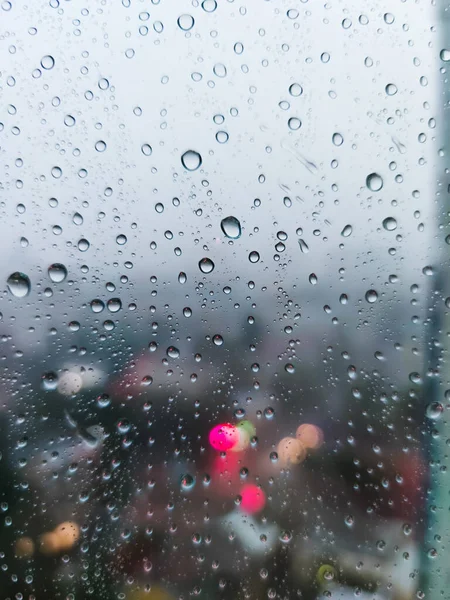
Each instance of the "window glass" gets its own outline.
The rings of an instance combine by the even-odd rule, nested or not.
[[[446,598],[449,581],[448,399],[448,220],[447,104],[448,19],[444,2],[194,0],[48,1],[0,0],[0,225],[2,234],[0,325],[0,597],[10,600],[134,600],[346,598],[397,600]]]

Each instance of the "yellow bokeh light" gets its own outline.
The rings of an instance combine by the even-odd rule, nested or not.
[[[306,449],[302,442],[298,439],[289,437],[284,437],[279,443],[277,448],[278,458],[282,465],[292,465],[301,463],[305,459],[306,455]]]

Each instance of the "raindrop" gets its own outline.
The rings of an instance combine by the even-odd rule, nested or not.
[[[344,140],[343,136],[339,133],[334,133],[332,137],[332,143],[336,146],[340,146],[342,145]]]
[[[181,285],[182,284],[186,283],[187,279],[187,277],[186,273],[182,272],[180,272],[178,276],[178,281]],[[206,260],[210,260],[208,259],[203,259]],[[199,265],[200,267],[200,264]],[[214,266],[213,267],[214,269]],[[201,267],[200,268],[201,270]]]
[[[188,150],[182,155],[181,160],[182,164],[186,170],[191,171],[195,171],[200,167],[202,163],[202,159],[201,155],[197,152],[193,150]]]
[[[391,217],[388,217],[384,219],[382,223],[385,230],[390,231],[394,231],[397,227],[397,222],[395,218]]]
[[[450,60],[450,50],[446,49],[442,49],[440,52],[440,57],[443,62],[449,62]]]
[[[71,115],[66,115],[64,119],[64,124],[68,127],[73,127],[76,123],[76,122],[75,118]]]
[[[397,93],[398,89],[396,85],[392,83],[390,83],[386,85],[385,90],[387,95],[389,96],[393,96]]]
[[[58,377],[56,373],[52,372],[48,372],[48,373],[43,374],[41,379],[42,387],[45,391],[51,391],[56,389],[58,385]]]
[[[241,226],[239,220],[233,216],[228,216],[221,221],[221,228],[223,232],[228,238],[233,239],[238,239],[241,235]]]
[[[188,474],[184,474],[181,478],[180,483],[181,490],[184,492],[190,491],[195,485],[195,479],[192,475]]]
[[[349,224],[345,226],[341,232],[341,234],[343,237],[347,237],[351,236],[353,230],[352,225]]]
[[[225,66],[221,63],[218,63],[213,67],[213,71],[216,76],[222,78],[226,77],[227,73],[227,70]]]
[[[105,305],[103,301],[99,299],[93,299],[90,304],[91,310],[95,313],[99,313],[103,311],[105,307]]]
[[[210,259],[206,257],[199,261],[199,268],[201,272],[207,274],[211,273],[214,269],[215,267],[214,262]]]
[[[89,241],[83,238],[79,240],[77,246],[80,252],[85,252],[89,249],[90,245]]]
[[[119,311],[122,307],[122,303],[120,299],[118,298],[113,298],[109,300],[108,299],[107,306],[108,310],[112,313],[115,313]]]
[[[152,147],[148,144],[146,143],[141,146],[141,150],[144,155],[146,156],[150,156],[152,153]]]
[[[183,14],[178,17],[177,23],[181,30],[185,31],[189,31],[194,25],[194,19],[191,15],[187,14]]]
[[[179,358],[180,354],[179,350],[175,347],[173,346],[169,346],[166,351],[167,356],[170,358],[174,359]]]
[[[378,174],[374,172],[374,173],[369,174],[366,179],[366,185],[369,190],[373,192],[377,192],[381,190],[383,186],[383,181],[382,177]]]
[[[48,269],[48,275],[52,282],[57,283],[61,283],[66,279],[67,275],[67,271],[66,267],[62,264],[58,263],[53,263],[55,264],[50,265]]]
[[[255,263],[259,262],[260,258],[260,254],[257,251],[253,251],[249,253],[249,260],[251,263]]]
[[[106,143],[102,140],[100,140],[95,143],[95,149],[96,151],[101,153],[105,151],[107,147]]]
[[[426,415],[429,419],[434,420],[435,420],[439,419],[444,409],[443,405],[438,402],[434,402],[427,405],[426,410]]]
[[[31,289],[31,285],[29,277],[23,273],[19,272],[14,272],[9,276],[7,280],[7,284],[8,288],[12,295],[18,298],[22,298],[28,295]]]
[[[294,83],[290,85],[289,90],[290,95],[294,97],[297,97],[303,94],[303,89],[301,85],[297,83]]]
[[[221,335],[217,334],[213,336],[213,341],[214,345],[218,346],[222,346],[224,342],[223,338]]]
[[[291,117],[288,121],[288,126],[291,130],[295,131],[299,129],[301,127],[302,123],[300,119],[295,117]]]
[[[123,234],[119,234],[116,238],[116,243],[119,245],[123,245],[127,243],[127,237]]]
[[[202,5],[203,10],[206,12],[211,13],[215,11],[217,7],[217,3],[216,0],[203,0]]]
[[[55,63],[55,62],[54,58],[50,55],[45,55],[41,60],[40,65],[41,63],[42,68],[46,70],[50,70],[54,67]]]
[[[372,290],[368,290],[365,295],[365,298],[368,303],[375,303],[378,299],[378,294],[375,290],[371,289]]]
[[[305,241],[304,240],[300,238],[298,241],[299,246],[302,253],[306,254],[309,252],[309,248]]]

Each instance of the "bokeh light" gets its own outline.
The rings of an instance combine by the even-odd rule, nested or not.
[[[312,424],[303,424],[298,427],[296,434],[296,438],[300,440],[305,447],[312,450],[317,450],[322,446],[324,439],[323,433],[321,429],[317,426]]]
[[[264,507],[266,503],[266,497],[264,491],[254,484],[246,484],[241,491],[241,498],[242,498],[240,506],[241,510],[248,514],[254,514],[260,512]]]
[[[283,466],[295,465],[301,463],[306,457],[306,449],[302,442],[296,438],[286,437],[279,442],[277,449],[278,456],[280,461]]]
[[[213,448],[219,451],[226,451],[232,449],[235,445],[239,443],[240,438],[238,430],[234,425],[228,423],[216,425],[210,432],[209,437],[210,444]]]

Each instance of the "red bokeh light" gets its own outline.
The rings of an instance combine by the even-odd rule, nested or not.
[[[232,449],[240,440],[238,429],[233,425],[228,423],[216,425],[210,432],[209,437],[210,444],[213,448],[220,451],[226,451]]]
[[[241,499],[240,509],[248,514],[254,514],[260,512],[264,508],[266,501],[266,497],[264,492],[257,485],[251,484],[247,484],[242,488],[241,493]]]

